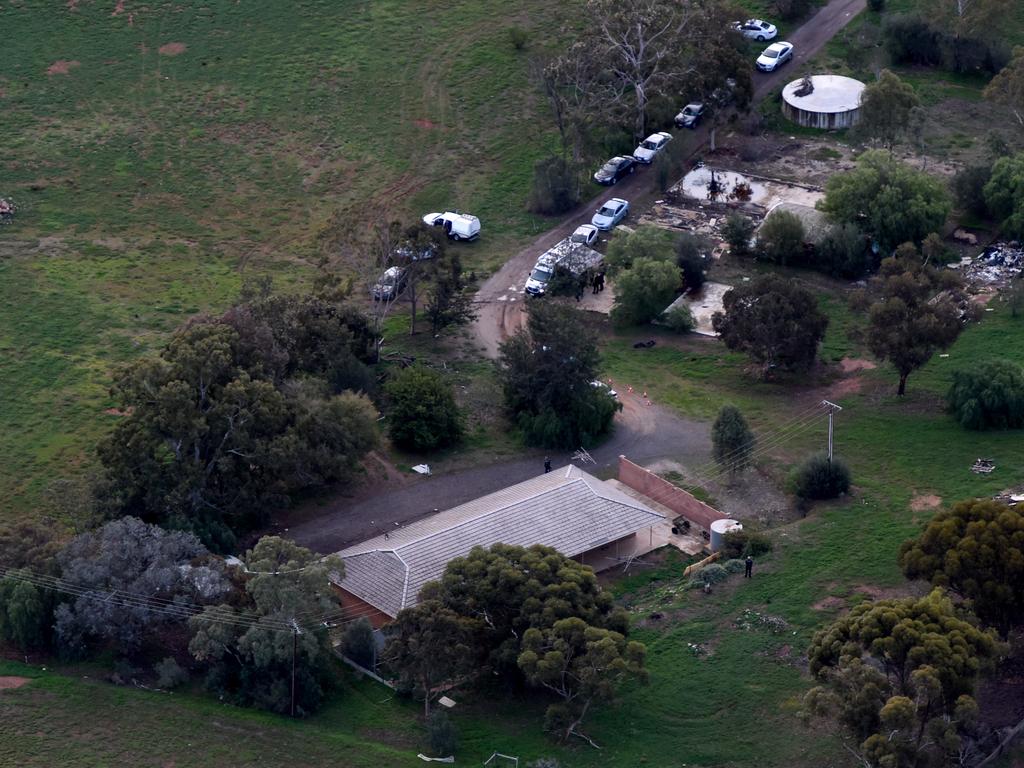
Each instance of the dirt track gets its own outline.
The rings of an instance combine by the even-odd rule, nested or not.
[[[525,280],[538,256],[573,232],[580,224],[589,223],[592,212],[611,197],[623,197],[631,202],[631,218],[636,218],[636,212],[654,198],[649,174],[642,167],[638,172],[583,204],[561,224],[541,236],[510,259],[482,285],[477,295],[478,313],[475,329],[478,342],[488,357],[496,357],[499,344],[521,327]],[[793,60],[772,74],[753,73],[755,86],[751,109],[755,108],[772,91],[800,75],[802,63],[811,58],[866,5],[866,0],[832,0],[787,38],[795,47]],[[705,124],[694,131],[695,144],[684,162],[697,156],[705,149],[710,127]]]

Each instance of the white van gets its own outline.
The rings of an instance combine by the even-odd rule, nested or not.
[[[480,236],[481,225],[479,219],[475,216],[457,212],[429,213],[422,217],[423,222],[429,226],[442,226],[450,239],[457,240],[473,240]]]

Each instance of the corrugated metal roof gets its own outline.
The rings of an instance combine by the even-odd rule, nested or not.
[[[448,561],[467,554],[475,546],[489,547],[497,543],[524,546],[539,544],[550,546],[571,557],[636,532],[664,519],[663,515],[572,465],[496,492],[422,520],[387,535],[379,536],[341,551],[346,571],[341,587],[393,617],[402,609],[416,604],[419,591],[426,582],[440,578]]]

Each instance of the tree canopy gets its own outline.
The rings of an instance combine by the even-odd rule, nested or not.
[[[941,763],[959,751],[969,734],[978,707],[972,696],[978,672],[993,662],[1000,648],[993,634],[982,631],[938,589],[925,597],[864,602],[814,635],[808,653],[811,673],[822,684],[808,692],[806,702],[812,713],[836,719],[841,727],[854,738],[857,752],[866,765],[904,768]]]
[[[625,633],[629,622],[622,612],[615,609],[612,596],[601,589],[592,569],[565,557],[552,548],[537,545],[526,548],[495,543],[490,549],[475,547],[467,556],[451,560],[439,582],[425,584],[420,596],[420,600],[437,600],[442,605],[480,623],[477,645],[482,655],[481,668],[505,675],[514,674],[523,636],[527,629],[551,627],[558,620],[576,617],[590,625]]]
[[[817,349],[827,327],[828,319],[818,308],[816,299],[809,291],[790,280],[775,276],[763,276],[747,284],[736,287],[726,293],[723,300],[724,312],[715,313],[712,320],[713,326],[729,349],[744,351],[761,367],[763,376],[767,378],[775,368],[790,370],[806,369],[812,364],[817,354]]]
[[[73,657],[83,656],[90,648],[110,642],[119,653],[130,655],[138,651],[144,641],[179,618],[153,609],[149,599],[157,598],[169,604],[206,604],[220,599],[230,590],[220,562],[212,558],[197,537],[190,533],[178,531],[170,532],[131,517],[106,523],[102,528],[75,536],[57,556],[62,578],[88,592],[60,605],[56,611],[56,639],[62,654]],[[105,593],[114,592],[145,599],[135,604],[108,600]]]
[[[883,250],[889,250],[906,241],[920,243],[928,233],[941,229],[952,208],[948,191],[941,181],[900,162],[882,150],[869,150],[862,154],[853,170],[831,176],[826,184],[826,197],[817,205],[835,221],[856,223],[876,239]]]
[[[804,243],[806,235],[803,221],[790,211],[778,210],[767,217],[757,232],[757,254],[759,258],[782,266],[800,264],[803,260]]]
[[[741,472],[750,465],[751,457],[755,444],[755,437],[746,420],[738,408],[732,405],[726,405],[721,408],[712,428],[712,442],[714,459],[721,468],[732,473]]]
[[[884,259],[879,274],[872,282],[872,294],[878,298],[869,307],[868,346],[877,358],[891,362],[899,374],[898,395],[903,396],[909,374],[926,364],[937,350],[948,347],[959,335],[962,325],[956,308],[948,297],[933,301],[940,289],[950,287],[949,277],[926,265],[909,254],[915,250],[911,247],[901,251],[901,256]]]
[[[963,427],[975,430],[998,429],[1017,429],[1024,426],[1024,370],[1014,362],[1000,360],[990,360],[970,369],[954,371],[953,382],[947,395],[947,406]]]
[[[549,302],[531,302],[528,312],[527,326],[501,345],[497,367],[506,407],[529,443],[549,447],[576,448],[589,445],[611,429],[614,415],[622,406],[605,392],[591,385],[598,377],[601,361],[594,332],[584,322],[581,312],[570,307]]]
[[[971,601],[974,610],[981,619],[1005,632],[1024,623],[1024,514],[1020,509],[990,500],[966,500],[936,514],[918,537],[904,542],[900,551],[900,565],[909,579],[924,579],[939,587],[945,587]]]
[[[594,704],[613,700],[619,687],[629,681],[646,681],[644,665],[646,650],[641,643],[627,640],[617,632],[590,626],[582,620],[574,617],[557,621],[549,628],[541,629],[534,627],[527,630],[523,638],[523,650],[517,661],[529,682],[553,692],[560,700],[548,707],[545,717],[545,728],[566,740],[572,735],[579,735],[588,740],[579,730],[584,719]]]
[[[194,531],[205,543],[218,550],[230,549],[235,535],[264,523],[270,512],[287,504],[292,491],[349,479],[357,471],[359,459],[376,443],[376,412],[365,397],[348,392],[331,395],[323,379],[289,380],[290,372],[330,373],[338,356],[350,360],[352,339],[338,313],[313,311],[319,302],[301,303],[275,311],[245,307],[219,321],[198,320],[177,331],[159,356],[140,359],[117,375],[113,392],[125,416],[97,449],[106,474],[101,496],[109,515],[133,515],[171,528]],[[344,340],[339,348],[336,334]]]
[[[338,610],[337,598],[328,579],[340,579],[345,569],[337,555],[324,558],[287,540],[267,535],[242,558],[246,569],[244,591],[231,593],[226,601],[207,608],[189,620],[193,635],[188,648],[195,659],[207,667],[207,687],[234,701],[283,714],[290,712],[293,650],[297,715],[303,716],[316,710],[332,682],[332,648],[322,617]]]
[[[1002,234],[1012,238],[1024,237],[1024,152],[1012,156],[999,158],[993,163],[990,177],[983,190],[986,204],[993,216],[1001,221]]]
[[[675,264],[665,261],[658,261],[648,258],[641,258],[634,260],[630,268],[620,273],[616,279],[614,303],[611,312],[611,319],[614,324],[621,327],[645,324],[661,316],[673,300],[680,285],[680,270]]]
[[[1013,49],[1012,59],[987,85],[984,92],[985,97],[995,102],[1009,107],[1013,112],[1021,127],[1024,127],[1024,46],[1018,46]]]
[[[613,276],[624,270],[630,269],[636,261],[643,259],[649,261],[666,262],[673,259],[676,245],[676,237],[666,229],[650,225],[642,225],[630,232],[620,230],[610,239],[604,263]]]
[[[911,115],[915,107],[919,107],[921,102],[912,86],[888,69],[883,69],[876,80],[865,87],[860,104],[860,120],[856,128],[857,133],[870,140],[874,140],[890,151],[907,136],[912,123]]]

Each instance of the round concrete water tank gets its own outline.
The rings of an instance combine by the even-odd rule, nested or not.
[[[735,520],[731,519],[719,519],[711,523],[710,530],[710,546],[712,552],[717,552],[724,546],[724,535],[730,532],[742,530],[742,524]]]
[[[782,92],[782,111],[792,121],[802,126],[823,129],[843,129],[855,125],[860,116],[860,104],[865,85],[859,81],[849,77],[834,75],[815,75],[794,81],[785,86]]]

